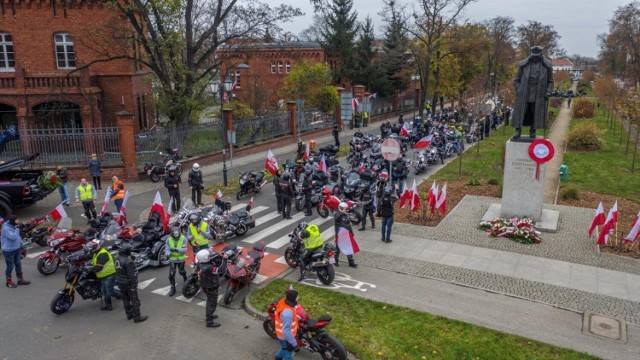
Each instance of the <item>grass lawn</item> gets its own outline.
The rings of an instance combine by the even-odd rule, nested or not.
[[[586,354],[542,343],[537,341],[434,315],[338,292],[301,285],[296,283],[294,287],[299,293],[301,302],[313,318],[328,313],[333,319],[328,330],[345,344],[346,348],[359,359],[475,359],[597,359]],[[253,291],[250,301],[255,308],[265,311],[267,305],[277,298],[281,298],[291,282],[276,278],[264,288]]]
[[[626,143],[627,138],[625,133],[621,144],[620,123],[616,124],[616,132],[612,131],[604,115],[604,111],[600,108],[593,119],[599,127],[605,131],[604,135],[605,145],[601,151],[577,151],[569,150],[565,153],[564,162],[569,168],[569,181],[562,183],[563,188],[572,184],[579,188],[604,194],[614,195],[633,200],[637,199],[640,195],[640,154],[636,157],[636,168],[634,172],[630,172],[633,154],[634,138],[630,142],[628,154],[625,155]],[[575,119],[571,121],[571,127],[589,120]]]

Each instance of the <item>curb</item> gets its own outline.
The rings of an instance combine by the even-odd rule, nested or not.
[[[267,313],[259,310],[254,307],[249,300],[254,290],[263,288],[275,279],[282,278],[287,276],[296,269],[289,268],[278,275],[278,276],[268,280],[253,288],[249,289],[248,293],[245,297],[243,302],[245,311],[250,315],[261,320],[267,319]]]

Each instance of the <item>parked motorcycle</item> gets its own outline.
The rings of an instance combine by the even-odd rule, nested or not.
[[[243,236],[250,229],[255,227],[255,220],[248,210],[239,210],[232,213],[227,213],[231,207],[231,202],[224,202],[217,200],[216,201],[220,205],[213,208],[203,216],[203,220],[209,224],[210,232],[214,240],[221,242],[234,236]]]
[[[240,257],[232,264],[228,265],[227,274],[229,278],[223,300],[226,305],[230,304],[235,294],[239,292],[244,286],[250,284],[259,272],[262,258],[263,259],[265,251],[265,246],[264,241],[261,240],[253,245],[244,256]]]
[[[186,281],[185,281],[181,292],[183,296],[188,299],[193,297],[197,294],[200,289],[201,285],[200,274],[200,265],[198,262],[197,258],[194,258],[194,264],[191,266],[194,267],[194,271],[188,276]],[[221,254],[227,253],[228,257],[228,263],[235,263],[242,251],[237,245],[233,244],[224,248],[220,253]]]
[[[340,340],[328,333],[324,329],[332,320],[331,316],[325,314],[316,319],[311,319],[302,305],[298,304],[295,308],[296,314],[298,318],[298,331],[296,335],[296,339],[299,347],[304,348],[311,352],[316,352],[320,354],[323,360],[346,360],[348,357],[346,349]],[[277,339],[275,330],[276,310],[279,300],[277,300],[268,306],[267,312],[268,316],[263,322],[263,328],[270,337]]]
[[[163,267],[169,265],[169,257],[166,253],[166,240],[168,236],[168,226],[163,225],[157,213],[152,213],[146,223],[131,226],[121,227],[117,222],[112,220],[104,231],[103,238],[106,242],[114,241],[116,243],[109,248],[115,256],[118,250],[124,243],[132,247],[131,252],[135,259],[134,262],[138,270],[142,269],[149,266],[158,267]]]
[[[328,189],[322,189],[322,202],[318,204],[316,208],[319,216],[323,218],[327,218],[330,212],[333,213],[338,211],[338,206],[342,201],[337,197],[331,194],[331,191]],[[348,209],[347,213],[349,217],[352,224],[357,225],[362,221],[362,213],[355,209],[358,203],[352,200],[347,200]]]
[[[415,175],[418,175],[423,172],[426,172],[428,165],[426,152],[422,149],[421,151],[414,153],[414,171]]]
[[[305,270],[313,272],[317,274],[319,280],[325,285],[330,285],[333,281],[335,277],[335,270],[333,264],[335,264],[335,248],[331,242],[325,242],[324,246],[320,249],[314,251],[306,265]],[[285,249],[284,257],[287,264],[292,268],[297,268],[300,264],[299,262],[300,256],[304,250],[303,241],[299,235],[306,225],[305,223],[300,223],[289,236],[291,245]]]
[[[52,234],[48,237],[47,244],[52,248],[41,254],[37,263],[37,270],[44,275],[50,275],[57,271],[58,267],[62,265],[74,264],[77,254],[84,252],[83,245],[87,243],[90,239],[84,234],[72,229],[72,220],[67,217],[61,218]],[[81,265],[76,263],[75,265]]]
[[[239,189],[236,195],[236,199],[239,200],[241,199],[243,195],[254,193],[258,193],[261,189],[266,183],[265,179],[264,181],[265,174],[264,170],[259,172],[247,172],[239,174]]]
[[[94,273],[88,270],[83,263],[77,263],[77,259],[81,259],[84,254],[74,254],[70,259],[71,263],[67,270],[65,277],[65,283],[63,288],[57,291],[50,304],[50,308],[53,313],[59,315],[68,311],[74,302],[75,294],[78,293],[84,301],[88,299],[95,300],[101,298],[101,286]]]
[[[178,175],[182,175],[182,165],[178,162],[179,158],[179,149],[167,149],[170,151],[166,153],[159,152],[163,159],[160,161],[153,162],[149,162],[145,163],[144,168],[144,172],[149,175],[152,182],[157,182],[168,173],[168,167],[175,164]]]

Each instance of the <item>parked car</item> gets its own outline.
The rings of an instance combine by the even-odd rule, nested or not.
[[[5,218],[13,213],[17,209],[35,204],[39,201],[43,199],[55,189],[53,188],[46,191],[40,188],[39,182],[45,171],[37,169],[24,169],[25,165],[32,160],[39,156],[39,152],[28,156],[11,160],[4,163],[0,164],[0,217]]]

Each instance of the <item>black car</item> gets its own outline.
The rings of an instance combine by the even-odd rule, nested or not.
[[[44,172],[43,170],[31,169],[24,169],[24,166],[30,161],[39,156],[39,152],[28,156],[11,160],[4,163],[0,164],[0,217],[5,218],[13,213],[17,209],[28,206],[33,205],[47,196],[53,189],[46,191],[40,188],[39,181]]]

